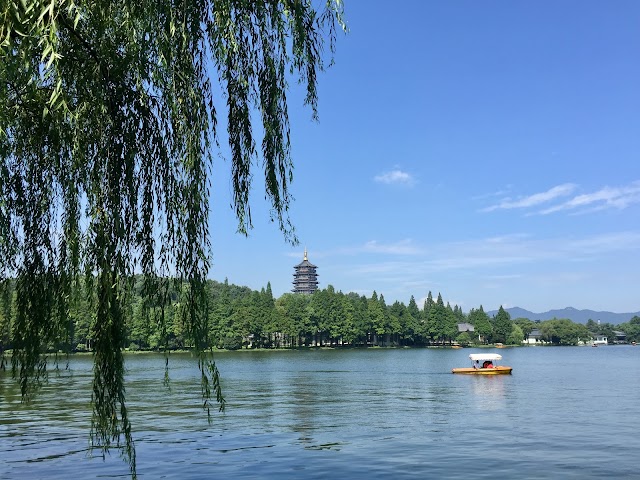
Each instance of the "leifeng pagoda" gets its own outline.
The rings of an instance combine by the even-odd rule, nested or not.
[[[316,272],[317,267],[308,261],[306,248],[305,247],[303,261],[294,267],[295,270],[293,282],[294,287],[292,291],[295,293],[312,294],[317,290],[318,284],[317,278],[318,276]]]

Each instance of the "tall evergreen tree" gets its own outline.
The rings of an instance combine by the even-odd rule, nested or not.
[[[374,344],[379,345],[380,343],[380,337],[383,337],[385,330],[385,313],[383,306],[379,300],[377,293],[374,291],[371,297],[368,301],[368,306],[367,313],[373,329],[370,333],[374,334]]]
[[[435,303],[433,299],[431,291],[429,291],[428,294],[427,298],[424,303],[423,308],[423,314],[424,318],[428,318],[429,312],[431,308],[435,305]]]
[[[408,313],[415,319],[418,319],[420,316],[420,312],[415,299],[413,295],[411,295],[409,302],[407,306]]]
[[[457,323],[463,323],[467,321],[467,318],[463,312],[461,307],[457,305],[456,305],[453,310],[455,318]]]
[[[363,295],[358,295],[354,293],[347,294],[349,301],[354,305],[354,324],[356,340],[355,341],[362,345],[368,345],[368,336],[373,330],[373,324],[368,314],[368,299]]]
[[[433,340],[433,331],[431,324],[432,323],[431,316],[431,311],[434,309],[435,303],[433,299],[431,291],[429,291],[426,299],[423,305],[422,315],[421,334],[426,340],[428,339]]]
[[[298,346],[304,341],[302,340],[312,332],[307,309],[311,297],[306,295],[287,293],[276,300],[276,308],[282,309],[283,322],[282,331],[289,337],[289,341],[292,346]]]
[[[431,338],[442,343],[445,340],[447,327],[447,310],[445,306],[440,293],[439,292],[436,302],[428,311],[428,331]]]
[[[477,309],[471,309],[468,318],[469,322],[474,326],[474,330],[476,334],[482,339],[487,342],[492,332],[492,325],[489,317],[484,310],[482,305]]]
[[[499,342],[502,343],[506,342],[507,338],[510,334],[513,328],[509,313],[501,306],[500,306],[499,310],[494,319],[493,326],[493,341],[497,343]]]

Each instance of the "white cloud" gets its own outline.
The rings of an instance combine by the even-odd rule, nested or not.
[[[484,212],[489,212],[497,210],[520,209],[531,209],[546,204],[551,205],[536,212],[529,211],[529,215],[535,214],[546,215],[562,211],[571,211],[577,214],[604,210],[614,208],[622,210],[640,202],[640,181],[635,181],[627,185],[616,187],[605,186],[593,192],[577,194],[567,200],[562,201],[561,198],[571,195],[576,189],[577,185],[570,183],[558,185],[546,191],[514,199],[510,198],[505,198],[500,202],[480,210]]]
[[[500,203],[488,207],[482,210],[488,212],[501,209],[505,209],[528,208],[549,202],[559,197],[570,195],[575,189],[577,185],[570,183],[566,183],[554,187],[546,191],[515,199],[507,198],[503,199]]]
[[[459,242],[418,246],[410,240],[405,240],[392,244],[380,244],[374,241],[368,242],[362,251],[370,253],[382,254],[378,261],[353,264],[348,273],[355,275],[375,276],[380,283],[386,282],[390,284],[401,283],[414,289],[418,285],[431,282],[448,272],[471,277],[480,274],[483,282],[516,281],[524,276],[523,267],[551,262],[559,263],[593,261],[602,256],[616,254],[634,255],[640,247],[640,232],[627,231],[578,238],[564,237],[535,239],[528,235],[518,234]],[[398,260],[396,255],[412,255],[412,258]],[[385,255],[394,255],[393,259]]]
[[[396,255],[413,255],[421,253],[421,249],[414,245],[411,239],[406,239],[394,243],[386,244],[381,244],[374,240],[365,243],[363,250],[367,252],[391,254]]]
[[[416,182],[412,174],[396,169],[391,171],[383,173],[374,177],[374,181],[379,183],[390,184],[397,184],[412,185]]]
[[[539,212],[542,214],[548,214],[564,210],[570,210],[584,208],[590,208],[593,210],[601,210],[611,208],[624,209],[635,203],[640,203],[640,181],[635,181],[629,185],[615,188],[606,186],[597,191],[591,193],[578,195],[566,202],[546,209]]]
[[[338,274],[342,279],[332,284],[346,292],[353,291],[366,292],[368,298],[374,289],[391,304],[397,299],[406,303],[413,294],[419,307],[423,305],[426,293],[430,290],[435,298],[439,292],[466,311],[482,304],[486,310],[494,309],[504,302],[529,308],[523,302],[557,302],[556,297],[569,299],[572,294],[584,291],[583,297],[596,300],[597,296],[592,290],[597,289],[600,281],[612,282],[606,272],[614,272],[623,264],[635,264],[640,250],[640,230],[631,230],[591,235],[577,235],[543,236],[519,233],[477,238],[454,242],[432,242],[428,240],[407,239],[386,243],[371,241],[334,252],[344,258],[333,261],[338,266],[330,272],[322,270],[326,279]],[[634,283],[627,272],[614,273],[615,281]]]
[[[615,232],[613,233],[603,234],[576,240],[568,242],[568,247],[572,252],[592,255],[620,251],[626,251],[631,252],[640,249],[640,233],[636,232]]]
[[[495,192],[488,193],[472,197],[473,200],[481,200],[498,197],[503,197],[509,194],[513,187],[513,185],[507,185],[505,189],[499,190]]]

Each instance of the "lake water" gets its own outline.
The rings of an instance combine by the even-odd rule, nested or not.
[[[170,355],[170,390],[163,386],[164,360],[161,355],[134,355],[127,357],[127,396],[136,444],[139,478],[276,478],[281,479],[366,478],[508,478],[640,478],[639,447],[640,346],[610,346],[602,347],[532,347],[495,350],[402,349],[266,351],[216,353],[227,402],[227,413],[215,414],[211,426],[202,412],[196,359],[183,355]],[[89,453],[91,357],[73,357],[68,370],[52,375],[32,404],[23,406],[9,372],[0,373],[0,479],[128,477],[128,467],[115,450],[106,459]],[[501,352],[504,364],[514,367],[512,376],[470,376],[450,374],[452,367],[469,365],[469,352]]]

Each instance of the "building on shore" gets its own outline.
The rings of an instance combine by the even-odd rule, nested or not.
[[[316,271],[317,267],[308,261],[306,248],[305,247],[303,261],[294,267],[295,271],[293,277],[293,293],[313,294],[318,289],[318,281],[317,279],[318,275]]]

